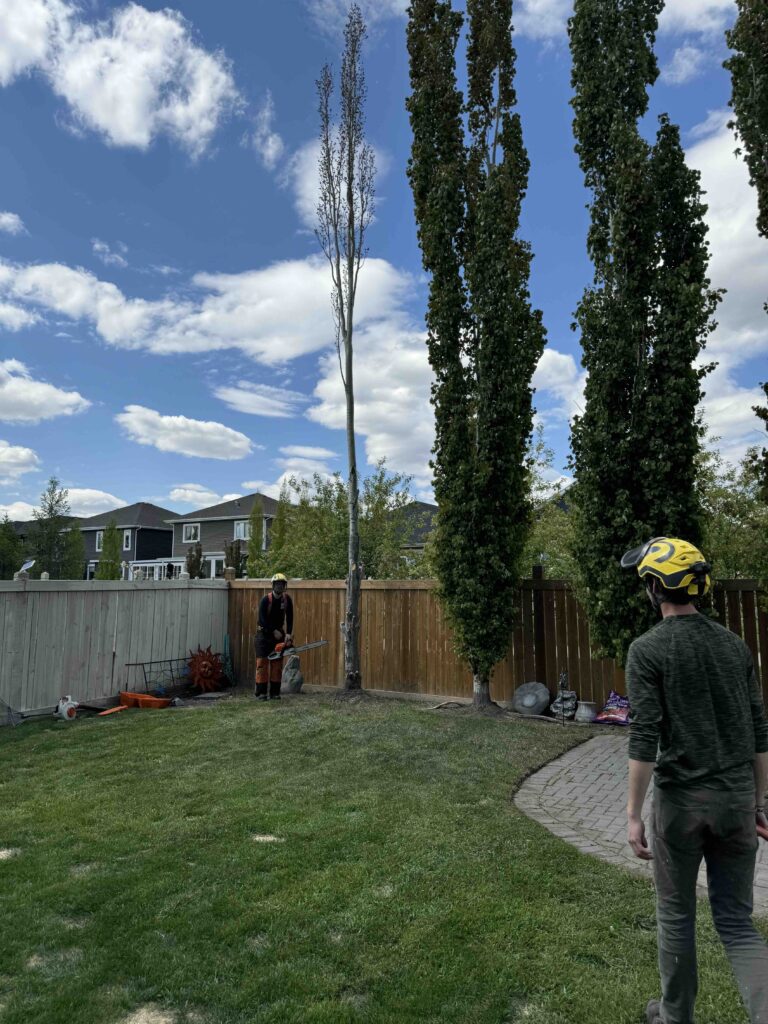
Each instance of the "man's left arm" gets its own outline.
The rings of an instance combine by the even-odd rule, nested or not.
[[[633,644],[630,649],[627,661],[626,672],[631,711],[627,816],[628,820],[628,842],[637,857],[646,860],[652,859],[642,815],[643,804],[649,787],[656,761],[662,716],[662,707],[658,688],[657,673],[647,658],[639,653],[637,645]]]

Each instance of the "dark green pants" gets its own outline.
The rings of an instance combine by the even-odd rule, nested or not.
[[[706,863],[710,902],[715,926],[724,946],[752,1024],[768,1024],[768,947],[752,923],[754,874],[757,846],[754,790],[738,793],[709,789],[657,788],[654,795],[652,852],[657,896],[658,949],[662,991],[662,1019],[665,1024],[692,1024],[698,985],[695,942],[696,884],[702,857]]]

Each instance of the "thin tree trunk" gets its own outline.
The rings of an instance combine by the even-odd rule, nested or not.
[[[359,651],[360,603],[361,577],[359,527],[359,501],[354,420],[353,364],[352,351],[352,316],[348,320],[348,335],[345,339],[345,365],[346,425],[349,470],[348,493],[349,524],[348,537],[348,568],[344,630],[345,643],[344,654],[344,689],[349,691],[362,689]]]

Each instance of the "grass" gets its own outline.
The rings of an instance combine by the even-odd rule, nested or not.
[[[264,706],[242,698],[208,710],[138,711],[71,724],[49,721],[0,730],[0,849],[18,851],[0,862],[0,1024],[355,1024],[639,1024],[646,1000],[657,993],[653,896],[649,882],[582,855],[515,810],[510,797],[523,776],[576,742],[581,731],[435,712],[404,703],[372,700],[354,704],[303,696]],[[707,914],[700,921],[700,1024],[736,1024],[747,1020]]]

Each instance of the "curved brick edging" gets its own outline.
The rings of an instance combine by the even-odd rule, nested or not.
[[[515,805],[528,816],[545,826],[549,831],[587,853],[652,879],[651,865],[634,857],[626,841],[627,733],[613,733],[596,737],[569,751],[528,778],[521,786],[514,798]],[[760,843],[755,879],[755,912],[768,915],[768,843]],[[699,888],[706,894],[706,875],[703,867],[699,877]],[[651,792],[649,792],[644,815],[647,823]]]

